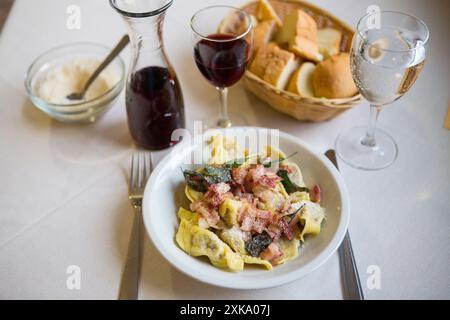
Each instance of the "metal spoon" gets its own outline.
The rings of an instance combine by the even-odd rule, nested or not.
[[[77,93],[72,93],[67,96],[67,99],[72,100],[82,100],[85,94],[91,85],[95,80],[101,73],[116,57],[129,43],[129,39],[128,35],[125,35],[110,53],[93,73],[87,81],[82,91]]]

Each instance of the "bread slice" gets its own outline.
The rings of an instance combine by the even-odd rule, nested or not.
[[[299,67],[299,60],[294,57],[287,60],[279,60],[281,61],[270,65],[266,70],[264,80],[273,85],[279,90],[284,90],[287,86],[291,76]]]
[[[322,54],[325,59],[338,54],[340,51],[340,46],[342,38],[342,32],[336,29],[332,28],[326,28],[324,29],[319,29],[317,33],[317,42],[319,49],[320,54]]]
[[[300,67],[294,74],[291,79],[287,90],[291,92],[299,95],[303,97],[315,97],[313,86],[313,76],[316,66],[314,63],[308,62],[304,62]]]
[[[299,56],[317,62],[322,60],[317,44],[317,25],[314,19],[304,11],[300,10],[295,10],[286,17],[283,27],[278,34],[277,41],[281,44],[288,44],[290,50]]]
[[[299,66],[299,61],[293,53],[280,48],[274,43],[270,43],[270,44],[260,49],[257,53],[255,58],[250,67],[250,71],[265,81],[273,85],[280,90],[284,90],[286,87],[292,74]]]
[[[309,39],[303,37],[297,36],[289,42],[289,50],[293,52],[299,56],[315,62],[319,62],[323,60],[323,56],[319,53],[319,49],[317,44],[313,41]]]
[[[252,73],[259,77],[259,78],[264,79],[265,71],[266,68],[268,63],[270,63],[271,58],[275,53],[276,47],[278,47],[275,43],[271,42],[267,46],[263,47],[257,52],[256,53],[252,62],[249,69]]]
[[[294,38],[298,36],[306,38],[316,42],[317,34],[317,25],[313,18],[305,12],[299,9],[291,12],[285,19],[283,26],[278,35],[277,40],[280,44],[287,44]]]
[[[276,24],[275,20],[267,20],[257,24],[259,25],[255,28],[254,29],[254,42],[253,40],[254,51],[256,52],[261,48],[267,45],[272,39],[275,33],[276,29]]]
[[[268,0],[259,0],[259,3],[256,16],[258,20],[262,21],[269,20],[274,20],[279,27],[283,27],[283,22],[274,9]]]

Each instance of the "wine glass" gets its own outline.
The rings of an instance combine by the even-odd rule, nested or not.
[[[191,22],[192,35],[195,61],[201,73],[220,93],[221,106],[219,119],[216,124],[220,127],[225,128],[230,127],[234,121],[242,122],[242,115],[231,120],[228,110],[228,88],[238,82],[245,73],[248,62],[250,58],[252,49],[253,33],[252,21],[249,15],[243,10],[229,6],[216,5],[204,8],[199,11],[192,17]],[[240,26],[237,30],[232,33],[220,33],[217,27],[220,21],[224,21],[226,16],[228,22],[231,16]],[[216,125],[206,125],[212,127]]]
[[[398,149],[396,143],[390,135],[380,130],[376,130],[377,121],[382,107],[399,99],[410,89],[417,79],[423,67],[426,53],[426,46],[429,36],[429,31],[424,22],[413,16],[404,13],[391,11],[378,11],[364,16],[359,20],[353,40],[350,56],[350,65],[353,78],[361,94],[370,104],[370,119],[368,127],[356,127],[344,132],[337,138],[335,147],[338,155],[346,163],[357,168],[367,170],[379,170],[389,166],[397,159]]]

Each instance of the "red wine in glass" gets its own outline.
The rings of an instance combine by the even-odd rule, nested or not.
[[[142,69],[132,74],[127,88],[126,103],[128,118],[128,123],[131,134],[139,146],[152,150],[158,150],[167,148],[172,144],[171,137],[173,131],[180,128],[184,128],[185,124],[184,104],[181,89],[175,74],[165,67],[151,66]]]
[[[235,39],[237,36],[225,34],[212,34],[206,39],[202,39],[195,45],[194,52],[195,61],[200,71],[206,79],[212,83],[216,88],[224,88],[232,86],[241,79],[245,72],[250,52],[250,46],[244,37]]]

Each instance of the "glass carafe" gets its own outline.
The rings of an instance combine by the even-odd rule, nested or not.
[[[112,7],[120,13],[126,23],[132,47],[132,56],[128,76],[126,90],[126,105],[129,130],[136,143],[143,148],[153,150],[165,149],[171,145],[171,137],[174,130],[185,127],[184,103],[181,89],[175,73],[167,58],[164,49],[162,32],[166,10],[171,6],[174,0],[110,0]]]

